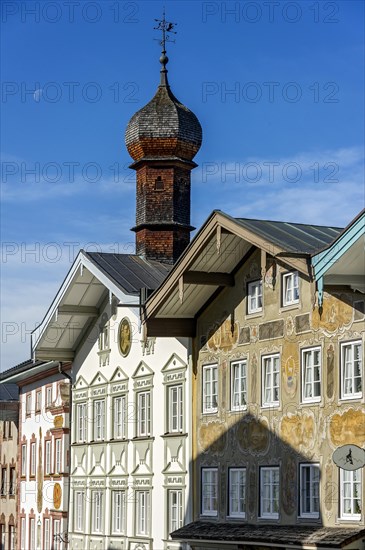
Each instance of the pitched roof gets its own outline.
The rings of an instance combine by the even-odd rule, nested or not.
[[[292,545],[301,547],[308,544],[329,548],[342,548],[344,545],[365,536],[365,529],[361,529],[342,527],[303,526],[299,525],[286,526],[282,525],[261,525],[241,524],[226,522],[219,523],[213,522],[195,521],[171,533],[172,540],[199,540],[239,542],[252,542],[264,544],[268,542],[276,544],[281,547]]]
[[[256,234],[289,252],[295,252],[309,254],[317,252],[332,243],[342,231],[342,228],[315,225],[276,221],[235,218],[236,222],[245,228],[256,233]]]
[[[140,289],[144,287],[151,289],[157,288],[163,281],[171,270],[171,266],[155,261],[148,261],[136,255],[128,254],[98,253],[87,252],[85,255],[90,258],[92,262],[110,278],[123,288],[127,294],[139,293]]]
[[[6,384],[0,384],[0,401],[18,401],[19,390],[17,385],[8,383]]]

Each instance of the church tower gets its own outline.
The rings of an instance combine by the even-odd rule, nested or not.
[[[202,128],[196,116],[173,95],[168,82],[166,66],[168,62],[165,47],[165,33],[171,30],[172,24],[163,19],[157,27],[163,31],[160,79],[160,84],[153,99],[132,117],[126,129],[125,140],[128,151],[134,161],[130,168],[136,169],[136,226],[132,229],[136,234],[136,254],[146,258],[170,264],[174,264],[190,242],[190,232],[194,229],[190,223],[191,170],[197,166],[193,159],[200,148],[202,141]]]

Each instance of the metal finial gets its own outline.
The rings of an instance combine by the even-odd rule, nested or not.
[[[153,29],[162,31],[162,39],[157,39],[162,49],[161,55],[159,60],[162,66],[161,71],[161,81],[160,85],[167,86],[167,72],[166,65],[169,60],[166,54],[166,42],[175,42],[168,33],[177,34],[176,31],[173,30],[177,24],[175,23],[166,21],[165,14],[165,7],[163,13],[163,18],[154,20],[159,24]]]

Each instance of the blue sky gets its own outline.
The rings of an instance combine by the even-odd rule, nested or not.
[[[2,1],[2,79],[1,112],[2,196],[1,219],[2,260],[1,269],[1,311],[2,345],[1,371],[30,357],[30,332],[42,319],[79,249],[133,252],[134,236],[128,229],[134,225],[135,198],[134,173],[128,169],[130,159],[124,145],[124,131],[130,117],[153,97],[159,80],[159,57],[158,32],[153,30],[154,18],[159,18],[165,4],[167,20],[178,22],[176,42],[168,46],[170,84],[176,96],[199,116],[203,129],[203,145],[195,160],[199,165],[192,175],[192,224],[198,228],[215,207],[235,216],[272,219],[344,226],[364,207],[364,171],[363,164],[364,124],[363,35],[364,3],[359,1],[236,2],[122,1]]]

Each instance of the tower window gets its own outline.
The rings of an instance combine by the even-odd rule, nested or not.
[[[158,176],[156,180],[155,181],[155,190],[163,190],[164,188],[164,183],[161,177],[162,176]]]

